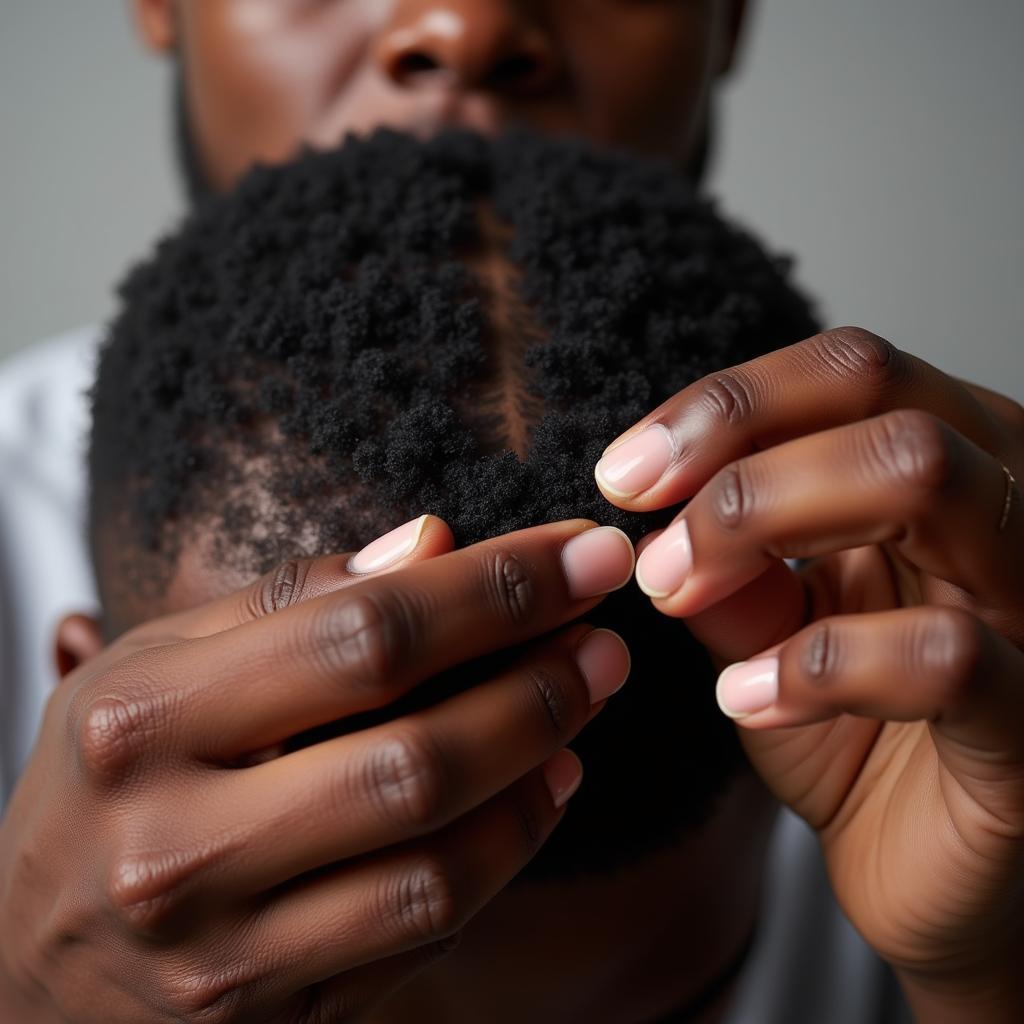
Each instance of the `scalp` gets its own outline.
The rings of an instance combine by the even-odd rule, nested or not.
[[[786,267],[698,198],[668,165],[594,152],[581,144],[515,136],[493,142],[458,132],[425,143],[383,130],[327,153],[308,152],[290,166],[255,169],[228,198],[204,203],[121,286],[122,309],[107,335],[94,392],[90,459],[93,526],[113,520],[156,565],[171,566],[190,524],[203,521],[220,539],[217,555],[255,576],[282,559],[356,547],[387,525],[427,511],[447,519],[459,545],[550,519],[584,516],[619,525],[634,537],[650,526],[640,517],[609,507],[594,488],[589,469],[610,439],[654,405],[708,371],[810,333],[814,325],[806,301],[786,282]]]
[[[201,531],[218,574],[245,581],[284,561],[354,549],[403,521],[431,512],[447,521],[459,546],[545,522],[579,517],[622,528],[634,541],[675,513],[635,514],[608,505],[594,484],[593,468],[607,444],[647,412],[699,377],[813,334],[817,325],[806,299],[789,283],[789,267],[699,199],[671,165],[593,150],[580,143],[517,135],[492,141],[457,132],[424,142],[383,130],[331,152],[305,154],[288,166],[255,169],[230,196],[201,205],[127,280],[98,365],[90,453],[90,535],[106,614],[121,604],[125,623],[155,614],[172,573]],[[634,683],[615,696],[615,713],[598,716],[574,743],[589,777],[529,874],[557,874],[619,864],[700,821],[741,757],[734,731],[716,709],[707,657],[692,638],[630,586],[608,597],[587,620],[619,631],[632,650]],[[494,592],[515,613],[525,595],[507,572]]]

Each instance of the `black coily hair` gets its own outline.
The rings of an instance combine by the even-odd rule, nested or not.
[[[607,444],[646,412],[702,375],[814,333],[809,302],[788,283],[788,267],[698,199],[670,165],[519,133],[490,141],[461,131],[425,141],[383,130],[330,152],[306,153],[288,166],[255,169],[226,198],[206,201],[122,284],[122,310],[109,330],[92,395],[90,530],[101,593],[109,604],[124,587],[137,598],[167,583],[183,544],[203,527],[217,562],[254,576],[286,558],[353,549],[412,516],[430,512],[448,521],[460,546],[543,522],[582,517],[621,527],[634,541],[673,514],[628,514],[607,503],[594,484],[593,467]],[[632,584],[608,598],[586,621],[615,628],[632,647],[633,680],[574,742],[588,776],[562,824],[526,873],[531,877],[608,868],[659,847],[706,817],[714,796],[743,761],[733,729],[715,708],[709,659],[679,622],[662,617]],[[508,271],[504,282],[485,270],[495,250]]]

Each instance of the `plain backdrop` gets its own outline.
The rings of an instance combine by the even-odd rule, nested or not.
[[[721,100],[718,161],[710,184],[726,209],[759,231],[775,247],[798,256],[801,279],[819,298],[827,322],[862,324],[949,371],[1024,398],[1024,1],[1013,0],[762,0],[756,5],[740,69]],[[114,283],[181,210],[170,141],[169,68],[135,44],[124,0],[0,0],[0,355],[65,329],[109,317]]]

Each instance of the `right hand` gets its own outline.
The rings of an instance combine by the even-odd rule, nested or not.
[[[281,745],[304,731],[388,704],[448,668],[537,638],[583,615],[632,574],[632,552],[623,535],[580,520],[538,527],[455,551],[445,524],[433,519],[417,549],[396,571],[355,577],[345,555],[290,564],[230,597],[135,628],[63,679],[49,702],[39,740],[0,828],[0,1008],[19,1021],[132,1022],[305,1022],[353,1019],[453,946],[458,930],[526,864],[556,825],[581,772],[574,755],[562,749],[625,678],[629,657],[615,635],[576,624],[530,645],[518,659],[474,687],[418,712],[282,753]]]

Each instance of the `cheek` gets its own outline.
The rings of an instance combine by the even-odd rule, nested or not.
[[[279,162],[292,154],[302,139],[311,136],[325,107],[340,93],[367,57],[382,4],[369,0],[325,4],[307,0],[192,0],[182,6],[182,46],[187,56],[186,83],[190,116],[205,168],[215,188],[228,188],[254,161]]]
[[[722,26],[717,5],[679,0],[648,0],[632,4],[617,2],[586,5],[595,9],[590,17],[577,23],[572,34],[567,36],[571,70],[582,113],[588,119],[590,134],[606,142],[682,158],[688,157],[702,125],[709,91],[717,64]]]

